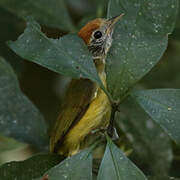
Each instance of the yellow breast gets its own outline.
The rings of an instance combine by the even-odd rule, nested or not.
[[[59,150],[59,154],[71,155],[75,154],[79,151],[80,145],[84,138],[92,131],[98,129],[107,128],[107,127],[109,123],[111,112],[111,105],[108,98],[102,89],[100,89],[97,85],[97,89],[94,96],[92,101],[83,117],[80,120],[69,132],[66,136],[64,140],[63,146]],[[99,75],[104,85],[106,86],[106,75],[103,68],[101,72],[101,67],[99,67]]]

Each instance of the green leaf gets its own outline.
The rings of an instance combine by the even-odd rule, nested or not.
[[[114,16],[124,13],[125,14],[115,28],[115,31],[113,35],[114,39],[111,50],[107,58],[106,63],[108,87],[110,92],[115,100],[121,100],[125,95],[133,86],[136,82],[144,76],[159,60],[162,56],[167,46],[168,38],[168,34],[172,32],[175,22],[177,13],[178,5],[178,0],[153,0],[149,1],[145,0],[109,0],[108,18]]]
[[[148,180],[180,180],[179,178],[172,177],[164,176],[157,176],[151,177],[152,176],[148,177]]]
[[[69,6],[73,11],[76,15],[78,15],[84,18],[87,18],[89,16],[93,17],[94,19],[97,18],[101,18],[105,16],[106,16],[107,8],[108,4],[108,0],[77,0],[76,1],[72,0],[66,0],[66,1]],[[86,22],[88,22],[87,20]]]
[[[25,1],[21,0],[15,1],[17,0],[0,0],[0,5],[5,8],[19,17],[23,18],[23,19],[28,16],[31,15],[39,22],[48,26],[59,28],[66,31],[70,31],[68,30],[74,31],[74,27],[71,20],[66,7],[65,2],[64,0],[50,0],[52,1],[44,0],[35,0],[37,1],[27,0]]]
[[[176,40],[180,40],[180,9],[179,7],[178,15],[175,28],[173,32],[172,37]],[[180,4],[180,0],[178,0],[179,2]]]
[[[82,39],[75,35],[68,35],[63,37],[59,39],[52,39],[48,38],[42,33],[39,25],[33,20],[29,19],[27,23],[27,27],[24,33],[19,37],[17,41],[13,42],[12,41],[8,42],[9,47],[15,52],[22,57],[36,63],[49,69],[55,72],[61,73],[61,74],[75,78],[87,78],[92,80],[98,83],[102,86],[102,84],[97,73],[96,68],[93,62],[92,57],[89,52],[85,44]]]
[[[35,156],[34,156],[27,160],[18,162],[13,162],[7,163],[1,166],[0,167],[0,175],[1,179],[6,180],[16,180],[14,179],[21,180],[32,180],[33,178],[37,178],[43,175],[47,170],[56,165],[62,160],[62,157],[58,155],[40,154]]]
[[[116,119],[116,125],[117,131],[120,137],[122,136],[122,130],[132,145],[133,149],[133,153],[131,155],[132,158],[136,160],[136,162],[142,167],[146,167],[146,173],[153,175],[159,174],[164,175],[168,175],[169,168],[170,168],[173,156],[172,151],[172,144],[169,137],[165,134],[161,127],[150,118],[148,114],[144,112],[144,111],[137,102],[135,102],[133,98],[129,97],[126,101],[121,104],[120,109],[121,111],[117,114]]]
[[[151,90],[137,91],[133,93],[132,94],[132,95],[145,111],[150,115],[152,119],[158,123],[167,133],[177,144],[180,144],[180,113],[179,109],[180,105],[180,90],[178,89],[153,89],[155,90]]]
[[[152,69],[150,73],[142,79],[141,84],[147,88],[148,89],[160,88],[164,88],[171,87],[179,89],[180,87],[180,70],[179,72],[180,63],[179,58],[180,60],[180,41],[171,40],[169,44],[169,47],[166,52],[161,61],[156,67]]]
[[[0,8],[0,17],[4,17],[2,18],[0,18],[0,25],[1,29],[0,38],[0,56],[4,57],[12,66],[19,76],[20,75],[22,71],[23,65],[23,60],[22,62],[18,56],[15,56],[15,53],[10,50],[7,46],[6,44],[7,40],[12,39],[16,39],[18,36],[18,32],[19,28],[16,28],[19,26],[17,25],[23,22],[18,19],[18,18],[14,16],[10,13],[1,7]]]
[[[104,156],[100,166],[100,170],[99,171],[97,180],[107,180],[111,179],[116,180],[132,180],[130,179],[137,180],[147,180],[147,179],[143,173],[130,161],[118,147],[114,145],[112,141],[108,138],[108,141]]]
[[[17,78],[9,64],[4,60],[0,57],[0,131],[1,135],[12,137],[18,140],[35,145],[39,147],[44,146],[46,143],[47,139],[46,124],[41,114],[38,110],[20,90]]]
[[[52,168],[44,174],[44,176],[48,175],[49,180],[60,180],[58,179],[65,180],[92,180],[92,158],[90,154],[89,155],[89,150],[85,150],[87,151],[83,151],[71,157],[69,157],[56,166]]]
[[[0,137],[0,153],[6,151],[7,151],[18,148],[23,146],[25,144],[15,141],[14,139],[1,136]]]

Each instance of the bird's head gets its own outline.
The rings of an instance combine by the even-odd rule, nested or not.
[[[92,54],[94,59],[100,59],[106,55],[108,51],[111,46],[112,42],[112,35],[114,27],[114,26],[123,15],[122,13],[121,15],[113,17],[114,18],[106,19],[98,18],[89,22],[80,30],[78,34],[84,41],[87,45],[89,50]]]

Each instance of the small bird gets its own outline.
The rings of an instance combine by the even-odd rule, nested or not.
[[[50,137],[50,152],[57,153],[66,156],[70,156],[78,153],[81,148],[81,145],[86,136],[88,136],[92,132],[101,129],[106,129],[109,125],[111,113],[111,104],[108,98],[102,89],[95,83],[90,80],[86,79],[73,79],[70,83],[65,96],[64,102],[61,109],[58,119],[56,121],[54,128]],[[122,13],[121,15],[108,19],[98,18],[87,23],[78,33],[79,37],[83,39],[92,55],[99,76],[106,89],[105,58],[111,46],[112,42],[112,37],[114,26],[119,19],[124,15]]]

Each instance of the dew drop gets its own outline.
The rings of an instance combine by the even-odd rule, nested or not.
[[[17,122],[16,118],[15,120],[14,118],[13,123],[16,124]]]
[[[173,109],[170,107],[168,107],[168,111],[171,111]]]
[[[63,175],[64,178],[67,179],[67,175]]]
[[[151,61],[148,63],[151,65],[153,65],[153,62]]]
[[[69,166],[68,162],[66,162],[65,165],[67,168]]]

